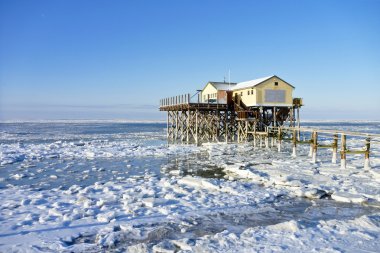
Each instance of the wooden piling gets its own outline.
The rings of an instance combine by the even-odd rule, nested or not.
[[[292,138],[293,148],[292,157],[296,157],[297,155],[296,151],[297,141],[297,130],[294,129],[292,134]]]
[[[277,141],[278,148],[278,152],[281,152],[281,146],[282,134],[280,126],[278,129],[277,135],[278,143]]]
[[[366,138],[365,156],[364,169],[369,169],[371,168],[370,163],[370,138]]]
[[[299,131],[300,127],[300,109],[298,105],[297,107],[297,124],[298,130],[298,134],[297,138],[299,142],[300,140],[300,129]]]
[[[313,133],[313,147],[312,162],[315,163],[317,162],[317,156],[318,140],[318,134],[315,130]]]
[[[309,152],[308,156],[311,157],[313,156],[313,133],[311,133],[310,138],[310,145]]]
[[[347,152],[346,145],[346,136],[345,134],[341,134],[341,152],[340,150],[341,156],[341,169],[345,169],[346,167],[346,150]]]
[[[337,163],[337,155],[338,139],[338,135],[336,134],[335,133],[333,137],[332,152],[332,163],[335,164]]]
[[[198,121],[198,110],[196,110],[195,113],[196,113],[195,118],[195,141],[197,146],[199,146],[199,137],[198,132],[199,132],[198,128],[199,130]]]

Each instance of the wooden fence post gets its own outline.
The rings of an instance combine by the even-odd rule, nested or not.
[[[333,138],[333,143],[332,148],[333,146],[332,157],[332,163],[335,164],[337,163],[337,151],[338,139],[338,135],[336,134],[333,136],[334,140]]]
[[[318,133],[315,131],[313,134],[313,147],[312,162],[315,163],[317,162],[317,156],[318,140]]]
[[[297,141],[297,130],[293,130],[292,139],[293,144],[293,148],[292,157],[296,157],[297,155],[296,151]]]
[[[278,136],[278,144],[277,142],[278,148],[278,152],[281,152],[281,142],[282,136],[281,129],[279,126],[278,130],[278,134],[277,132]]]
[[[370,158],[370,138],[366,138],[366,145],[365,158],[364,169],[369,169],[371,168],[370,163],[369,156]]]
[[[346,167],[346,136],[345,134],[341,134],[341,152],[340,150],[341,156],[341,169],[345,169]]]
[[[308,156],[311,157],[313,156],[313,137],[314,133],[315,132],[311,133],[310,140],[310,147]]]

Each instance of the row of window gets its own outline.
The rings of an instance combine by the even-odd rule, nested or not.
[[[213,93],[213,94],[204,95],[204,100],[207,100],[209,98],[217,98],[217,93]]]
[[[254,94],[254,90],[252,89],[253,90],[248,90],[247,93],[247,95],[253,95]],[[243,92],[240,92],[240,96],[243,96]],[[236,93],[235,92],[235,94],[236,94]]]
[[[252,89],[247,91],[247,95],[252,95],[254,94],[254,90]],[[209,98],[217,98],[217,93],[212,93],[214,94],[209,94],[210,96]],[[208,98],[208,95],[204,95],[204,100],[207,100]],[[278,86],[278,82],[275,82],[274,85],[277,86]],[[243,92],[240,92],[240,96],[243,96]]]

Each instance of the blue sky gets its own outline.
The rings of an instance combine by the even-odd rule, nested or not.
[[[148,119],[153,120],[162,119],[166,116],[157,110],[159,98],[193,91],[203,87],[206,82],[222,80],[231,68],[231,81],[239,82],[275,74],[296,86],[295,96],[303,97],[306,105],[302,110],[301,116],[305,119],[380,119],[380,9],[380,1],[372,0],[270,1],[106,1],[88,0],[84,1],[37,1],[0,0],[0,120],[67,119]]]

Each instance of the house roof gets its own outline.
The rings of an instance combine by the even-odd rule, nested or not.
[[[209,84],[213,85],[217,90],[238,90],[257,86],[271,78],[275,77],[276,78],[284,82],[289,85],[293,88],[295,88],[294,86],[288,83],[277,76],[276,75],[273,75],[269,76],[252,80],[238,83],[234,83],[218,82],[210,81],[205,85]]]
[[[275,75],[270,75],[272,76],[269,76],[252,80],[243,82],[237,83],[237,85],[233,87],[233,90],[236,90],[243,89],[256,86],[271,78],[276,77],[278,79],[279,79],[294,88],[296,88],[295,87],[283,80]]]
[[[210,81],[209,83],[214,86],[217,90],[232,90],[233,88],[237,83],[233,83],[219,82],[214,82]]]
[[[234,88],[234,90],[238,89],[242,89],[255,86],[275,76],[273,75],[271,76],[269,76],[252,80],[238,83]]]

